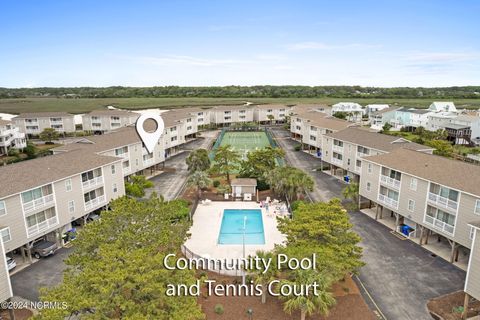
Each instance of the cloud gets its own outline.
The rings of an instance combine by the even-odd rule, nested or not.
[[[444,63],[466,61],[475,60],[480,58],[480,54],[472,52],[468,53],[469,52],[461,52],[463,53],[457,52],[414,52],[405,55],[403,60],[415,62],[415,61],[419,62],[438,63]]]
[[[292,50],[298,51],[303,50],[325,50],[346,49],[363,49],[378,48],[382,45],[377,45],[361,43],[342,44],[338,45],[328,44],[320,42],[309,41],[307,42],[301,42],[293,44],[287,45],[287,49]]]

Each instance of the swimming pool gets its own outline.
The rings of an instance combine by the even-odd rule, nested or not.
[[[244,226],[245,228],[245,244],[265,244],[264,230],[261,210],[257,209],[224,209],[224,212],[217,244],[243,244]]]

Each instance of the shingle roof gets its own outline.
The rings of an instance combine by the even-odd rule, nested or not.
[[[20,162],[0,167],[0,180],[1,184],[0,193],[0,198],[2,198],[61,179],[84,172],[91,169],[121,160],[120,158],[98,155],[94,153],[78,151],[58,154]]]
[[[299,113],[294,116],[302,119],[306,119],[312,125],[332,130],[341,130],[346,128],[352,125],[350,122],[333,117],[321,112],[315,111],[310,111],[306,112]]]
[[[214,107],[214,110],[222,111],[235,110],[252,109],[253,109],[253,106],[251,105],[233,105],[229,106],[218,106]]]
[[[104,115],[109,116],[140,116],[140,114],[130,111],[126,110],[116,109],[101,109],[99,110],[94,110],[87,114],[87,115],[91,115],[95,116],[96,115],[100,116]]]
[[[387,108],[380,110],[376,111],[371,114],[375,115],[379,115],[389,112],[394,112],[394,111],[402,109],[404,107],[389,107],[391,108]]]
[[[13,118],[16,119],[34,118],[47,117],[72,117],[75,115],[65,112],[34,112],[32,113],[23,113]]]
[[[355,127],[350,127],[334,133],[324,135],[340,140],[345,141],[379,150],[388,152],[398,148],[406,148],[414,150],[432,150],[433,148],[412,142],[400,137],[373,132],[363,128]]]
[[[256,179],[248,178],[236,178],[231,180],[231,185],[242,186],[256,186],[257,184],[257,183]]]
[[[468,224],[478,229],[480,229],[480,221],[475,221],[477,222],[472,222]]]
[[[255,105],[255,108],[260,109],[286,109],[290,107],[286,105],[276,104],[266,104],[264,105]]]
[[[480,196],[480,166],[475,165],[460,161],[454,160],[439,156],[427,154],[422,152],[401,148],[388,153],[374,156],[364,157],[363,159],[406,173],[449,187],[467,192],[475,195]]]
[[[4,125],[12,124],[12,121],[5,120],[0,118],[0,126],[6,126]]]

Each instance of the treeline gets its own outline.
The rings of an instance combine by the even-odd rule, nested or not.
[[[415,88],[409,87],[386,88],[353,86],[236,86],[210,87],[181,87],[177,86],[131,87],[115,86],[111,87],[62,87],[56,88],[52,87],[32,88],[0,88],[0,98],[54,97],[61,98],[130,98],[141,97],[145,98],[152,97],[205,97],[258,98],[317,98],[321,97],[342,98],[430,98],[434,99],[449,98],[453,99],[470,98],[480,98],[480,86],[425,88],[419,87]]]

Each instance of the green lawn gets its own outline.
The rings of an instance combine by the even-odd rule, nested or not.
[[[330,105],[342,101],[353,101],[365,105],[371,103],[386,103],[394,105],[422,108],[428,107],[433,99],[380,99],[358,98],[354,99],[350,98],[242,98],[110,98],[88,99],[68,99],[46,98],[24,98],[20,99],[0,99],[0,113],[11,113],[18,114],[24,112],[55,111],[64,111],[76,114],[81,113],[88,112],[95,109],[103,108],[109,105],[129,109],[160,108],[166,109],[177,108],[187,106],[202,106],[244,104],[246,101],[263,104],[267,103],[280,104],[307,104],[314,103]],[[465,99],[453,100],[457,107],[462,108],[480,108],[480,98],[478,99]],[[447,101],[452,99],[445,98]]]

